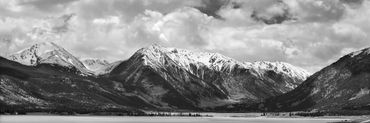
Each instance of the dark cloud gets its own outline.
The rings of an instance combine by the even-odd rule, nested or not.
[[[341,2],[348,5],[353,8],[357,8],[361,6],[364,0],[340,0]]]
[[[265,23],[266,24],[280,24],[284,22],[285,21],[290,20],[294,20],[294,19],[290,13],[289,15],[289,12],[285,10],[283,14],[281,16],[280,14],[272,16],[273,17],[260,16],[258,12],[257,11],[253,11],[251,15],[251,19],[252,18],[256,21],[261,21]]]
[[[222,8],[222,7],[230,3],[230,0],[202,0],[201,5],[197,7],[194,8],[196,8],[203,13],[207,14],[208,16],[212,16],[216,18],[221,19],[222,17],[216,13]],[[241,6],[233,2],[233,3],[237,9],[238,8]]]
[[[32,0],[34,1],[29,1],[21,2],[20,5],[28,5],[33,6],[38,9],[42,11],[48,12],[52,11],[55,11],[55,9],[65,9],[62,7],[64,7],[70,3],[75,2],[73,1],[78,1],[76,0]],[[56,6],[60,6],[61,4],[62,8]]]
[[[345,13],[346,9],[344,5],[341,3],[337,1],[331,0],[321,0],[323,1],[305,2],[299,2],[300,6],[302,10],[306,11],[307,14],[306,15],[299,18],[301,21],[308,22],[333,22],[338,21],[342,18]]]
[[[253,10],[253,11],[250,17],[256,21],[260,21],[265,23],[266,24],[280,24],[284,22],[284,21],[293,20],[295,19],[291,13],[289,8],[288,5],[281,1],[277,1],[276,4],[261,10]],[[269,9],[271,10],[268,10]]]
[[[348,4],[362,4],[364,0],[339,0],[342,2]]]
[[[230,2],[232,3],[230,4],[233,9],[237,9],[242,8],[242,4],[235,1],[232,1],[234,2]]]
[[[62,15],[62,16],[56,19],[55,18],[54,25],[52,28],[52,30],[56,33],[60,33],[67,32],[68,30],[69,22],[74,15],[75,17],[75,14],[65,14],[67,15]]]

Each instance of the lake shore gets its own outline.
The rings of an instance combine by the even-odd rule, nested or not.
[[[47,115],[0,115],[0,122],[3,123],[47,123],[51,122],[58,123],[72,123],[76,122],[97,123],[103,123],[107,122],[112,123],[131,123],[135,122],[140,123],[158,123],[162,122],[175,123],[190,123],[192,122],[209,123],[217,122],[222,123],[257,123],[255,122],[262,123],[293,123],[297,122],[304,123],[346,123],[346,122],[350,123],[354,122],[359,123],[363,121],[369,120],[369,116],[334,116],[312,117],[271,117],[267,116],[251,117],[236,117],[222,116],[220,115],[212,117],[155,117],[141,116],[137,117],[131,116],[92,116],[88,115],[74,116]]]

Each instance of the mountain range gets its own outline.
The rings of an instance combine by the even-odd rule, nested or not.
[[[109,111],[161,110],[166,111],[293,111],[311,110],[332,111],[370,111],[370,48],[354,52],[344,56],[334,63],[311,75],[301,68],[282,62],[269,62],[265,61],[249,62],[241,62],[217,53],[200,52],[154,45],[142,48],[137,51],[127,59],[111,63],[104,60],[93,58],[79,59],[63,48],[52,42],[43,42],[10,55],[5,58],[0,57],[0,106],[2,110],[53,111],[74,111],[78,112]]]
[[[128,59],[112,63],[97,59],[79,59],[61,47],[51,42],[43,42],[8,56],[0,59],[0,89],[0,104],[3,109],[54,110],[76,110],[81,111],[114,110],[207,110],[219,106],[240,103],[252,104],[271,97],[280,95],[292,90],[303,82],[310,74],[304,70],[284,62],[241,62],[217,53],[198,52],[174,48],[170,48],[154,45],[140,49]]]

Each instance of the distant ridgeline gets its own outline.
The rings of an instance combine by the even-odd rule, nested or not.
[[[104,112],[118,112],[126,114],[133,113],[139,114],[143,111],[228,111],[233,112],[244,111],[286,111],[309,110],[342,111],[353,110],[360,111],[369,110],[370,63],[369,50],[365,49],[345,56],[338,61],[311,76],[306,80],[309,75],[305,70],[283,62],[240,62],[228,57],[216,53],[196,52],[187,50],[163,47],[155,45],[140,49],[132,55],[129,59],[112,63],[103,60],[95,59],[80,60],[56,44],[49,42],[43,42],[4,58],[0,57],[0,113],[11,112],[48,112],[53,113],[58,112],[81,113]]]

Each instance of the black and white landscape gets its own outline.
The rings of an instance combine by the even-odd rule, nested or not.
[[[0,0],[0,122],[41,122],[56,121],[61,123],[78,122],[176,122],[200,122],[204,123],[217,122],[283,122],[321,123],[332,122],[369,122],[370,116],[370,1],[364,0],[211,0],[49,0],[16,0],[4,1]],[[123,116],[142,116],[140,117],[120,117]]]

